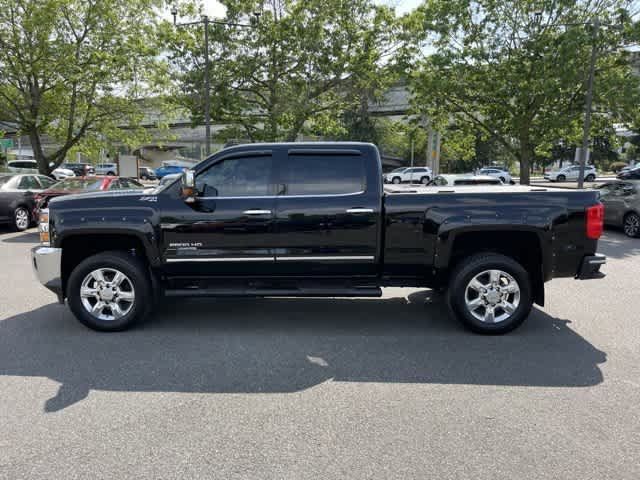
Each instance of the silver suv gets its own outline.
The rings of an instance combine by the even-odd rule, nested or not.
[[[95,171],[96,175],[105,175],[114,176],[118,175],[118,167],[116,163],[101,163],[96,166]]]

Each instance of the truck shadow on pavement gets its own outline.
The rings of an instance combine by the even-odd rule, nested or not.
[[[569,321],[553,318],[537,309],[519,330],[502,337],[479,336],[467,332],[447,316],[443,301],[429,301],[430,291],[413,293],[407,298],[375,299],[252,299],[184,300],[166,304],[143,325],[126,333],[103,334],[88,330],[76,321],[66,307],[52,304],[0,321],[0,375],[47,377],[61,383],[58,394],[45,402],[45,412],[58,411],[84,399],[91,390],[154,392],[248,393],[283,393],[300,391],[327,382],[382,382],[560,387],[584,387],[599,384],[603,377],[598,365],[606,361],[606,356],[569,327]]]

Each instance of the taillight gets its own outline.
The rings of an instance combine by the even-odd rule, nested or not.
[[[604,207],[600,202],[598,204],[591,206],[586,209],[586,234],[588,238],[593,239],[599,239],[603,232],[604,222]]]

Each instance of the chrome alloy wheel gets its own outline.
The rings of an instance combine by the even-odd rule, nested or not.
[[[507,320],[516,310],[520,302],[520,287],[514,277],[504,271],[491,269],[481,272],[472,278],[465,290],[465,303],[468,310],[477,320],[486,323],[498,323]]]
[[[640,217],[633,213],[626,215],[623,227],[625,234],[631,237],[636,237],[640,232]]]
[[[15,222],[16,228],[20,230],[24,230],[28,228],[30,219],[29,218],[29,213],[25,208],[21,207],[15,211]]]
[[[130,312],[133,306],[135,299],[135,291],[132,282],[124,273],[112,268],[99,268],[89,273],[84,279],[81,285],[80,294],[83,307],[94,317],[100,320],[107,321],[117,320]]]

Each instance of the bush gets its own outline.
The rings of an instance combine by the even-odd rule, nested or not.
[[[626,167],[628,165],[624,162],[620,162],[619,161],[615,162],[612,162],[610,165],[610,170],[614,172],[615,173],[619,172],[622,168]]]

